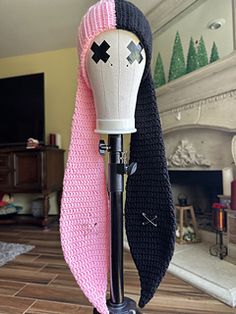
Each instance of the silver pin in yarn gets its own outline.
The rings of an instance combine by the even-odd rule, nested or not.
[[[151,224],[156,227],[157,227],[157,224],[155,223],[154,222],[155,219],[156,221],[157,217],[156,215],[153,219],[149,219],[145,213],[142,213],[142,215],[147,221],[148,222],[144,222],[141,224],[146,225]]]

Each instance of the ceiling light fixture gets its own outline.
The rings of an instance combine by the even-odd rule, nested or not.
[[[217,30],[221,28],[225,23],[226,22],[225,19],[221,18],[223,19],[216,19],[208,23],[207,27],[211,30]]]

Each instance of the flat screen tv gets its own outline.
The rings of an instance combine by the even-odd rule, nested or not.
[[[0,128],[0,146],[26,145],[28,138],[34,138],[44,145],[45,137],[44,101],[44,73],[38,73],[36,74],[32,74],[14,77],[2,78],[0,80],[0,113],[1,117]]]

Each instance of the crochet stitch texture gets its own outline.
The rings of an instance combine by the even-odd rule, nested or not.
[[[141,293],[139,304],[141,308],[145,306],[153,296],[162,279],[165,274],[173,254],[175,241],[175,217],[172,196],[167,167],[161,127],[157,106],[155,91],[150,68],[152,49],[152,33],[148,22],[142,12],[132,4],[126,1],[116,0],[117,28],[124,29],[136,34],[140,40],[145,50],[147,59],[146,66],[142,81],[140,85],[137,101],[135,117],[135,121],[137,132],[132,134],[130,148],[130,162],[137,162],[138,166],[137,172],[132,176],[128,177],[125,209],[126,227],[126,231],[131,253],[139,273],[141,286]]]
[[[77,282],[89,300],[101,314],[108,314],[106,303],[107,275],[109,267],[109,249],[110,227],[105,175],[103,159],[98,155],[98,148],[99,136],[94,133],[96,121],[94,101],[86,70],[86,54],[96,36],[102,32],[114,29],[123,29],[132,32],[138,36],[145,50],[147,58],[145,70],[139,91],[135,116],[137,133],[132,134],[130,148],[131,153],[130,162],[134,161],[138,163],[138,171],[127,180],[127,194],[125,210],[127,235],[132,255],[140,276],[141,290],[139,305],[143,307],[153,296],[167,269],[174,250],[175,234],[175,219],[160,122],[150,68],[152,45],[152,37],[149,25],[143,14],[132,4],[123,0],[102,0],[89,9],[82,21],[79,29],[78,40],[80,60],[78,75],[78,85],[75,110],[73,117],[71,133],[71,141],[65,175],[61,209],[60,228],[62,246],[65,258]]]
[[[103,158],[99,155],[98,151],[99,135],[94,133],[96,122],[96,117],[92,92],[88,84],[85,66],[85,55],[96,35],[106,30],[115,28],[115,7],[113,1],[106,0],[98,3],[89,9],[88,13],[84,18],[79,29],[78,39],[80,58],[80,65],[78,73],[78,86],[76,98],[75,111],[73,115],[70,144],[67,164],[64,179],[60,223],[60,230],[62,247],[65,259],[71,271],[80,287],[89,300],[101,314],[108,314],[106,303],[107,277],[109,266],[109,237],[110,239],[109,226],[110,222],[109,217],[107,193]]]

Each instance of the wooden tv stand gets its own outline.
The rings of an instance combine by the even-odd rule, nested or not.
[[[60,202],[62,187],[64,172],[64,150],[53,147],[42,146],[42,147],[35,149],[28,149],[21,147],[0,148],[0,191],[4,193],[41,193],[44,200],[44,213],[42,218],[34,218],[33,215],[30,219],[24,220],[22,215],[16,215],[14,219],[16,223],[23,222],[38,223],[46,228],[49,222],[48,211],[49,213],[49,194],[53,192],[57,192],[58,208],[58,212],[60,207]],[[0,223],[4,223],[4,219],[1,218]]]

